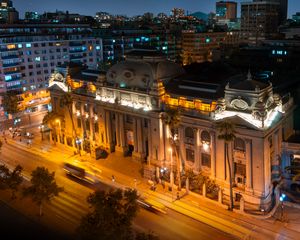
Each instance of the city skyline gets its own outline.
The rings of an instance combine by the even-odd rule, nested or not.
[[[200,11],[206,13],[215,12],[215,0],[203,0],[199,1],[193,0],[167,0],[159,2],[155,0],[140,1],[136,0],[126,0],[126,6],[130,6],[130,8],[127,7],[125,12],[122,0],[113,0],[109,1],[95,0],[88,0],[83,2],[79,0],[73,0],[72,3],[66,1],[62,2],[58,0],[53,0],[50,2],[43,2],[36,0],[32,0],[24,2],[23,0],[14,0],[13,2],[15,7],[23,18],[26,11],[34,11],[41,13],[48,11],[52,12],[58,10],[74,12],[86,15],[95,15],[95,13],[101,11],[108,12],[112,14],[117,14],[131,16],[140,15],[146,12],[152,12],[155,14],[162,12],[169,14],[173,7],[183,8],[190,13]],[[300,12],[300,1],[291,0],[289,1],[288,14],[289,17],[297,11],[298,8]],[[238,4],[238,16],[240,15],[240,4]],[[238,3],[245,1],[246,0],[237,0]],[[88,1],[88,6],[85,5]]]

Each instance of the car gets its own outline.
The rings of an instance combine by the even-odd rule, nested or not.
[[[161,213],[166,214],[166,207],[163,205],[153,201],[149,199],[144,199],[146,198],[139,197],[137,201],[140,207],[144,208],[144,209],[154,213]]]

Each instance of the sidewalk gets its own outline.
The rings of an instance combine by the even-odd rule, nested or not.
[[[74,155],[73,151],[59,144],[50,146],[49,142],[37,140],[33,142],[32,146],[28,147],[25,142],[14,141],[9,138],[9,143],[13,143],[26,150],[43,156],[56,152],[63,153],[66,158],[79,160],[91,163],[102,170],[102,181],[108,184],[123,188],[127,187],[136,188],[141,195],[154,200],[164,205],[168,208],[191,217],[239,238],[246,239],[299,239],[300,233],[300,209],[285,206],[284,210],[286,222],[282,222],[278,221],[279,213],[275,214],[275,217],[265,220],[260,220],[254,217],[244,215],[234,212],[229,211],[203,199],[192,195],[186,195],[183,189],[180,194],[180,200],[175,200],[176,195],[176,191],[172,193],[162,187],[162,185],[157,185],[156,191],[151,191],[146,179],[142,178],[140,172],[143,164],[133,161],[130,157],[125,158],[121,154],[115,153],[109,154],[108,159],[92,160],[88,154],[83,156]],[[113,174],[116,180],[114,183],[110,180]]]

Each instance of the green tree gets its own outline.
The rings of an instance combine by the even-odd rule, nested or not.
[[[18,103],[19,105],[19,100],[17,94],[13,92],[6,92],[2,97],[2,105],[4,109],[4,111],[8,113],[9,114],[14,114],[18,112],[19,110]]]
[[[179,190],[181,190],[181,162],[180,160],[176,142],[178,137],[177,134],[181,119],[179,110],[174,108],[166,108],[163,117],[164,122],[169,128],[170,134],[170,138],[168,135],[170,142],[170,146],[171,144],[172,149],[175,153],[176,157],[177,173],[178,189]]]
[[[70,92],[66,92],[62,97],[62,98],[63,107],[64,105],[67,109],[69,116],[71,120],[72,128],[72,135],[76,142],[77,138],[76,129],[75,127],[73,115],[73,98]],[[77,145],[77,142],[76,144],[77,148],[78,147],[79,154],[80,152],[79,148]]]
[[[87,201],[92,209],[92,211],[82,218],[80,226],[78,227],[78,231],[82,239],[88,240],[93,239],[112,240],[133,239],[133,234],[131,226],[132,225],[132,221],[136,215],[138,210],[137,197],[137,192],[134,190],[127,190],[124,192],[119,189],[115,190],[111,190],[107,192],[103,191],[97,191],[92,193],[88,196]]]
[[[52,134],[56,137],[57,136],[56,125],[55,127],[55,122],[57,119],[61,120],[62,118],[62,116],[54,112],[47,112],[47,113],[44,117],[42,123],[43,121],[43,124],[48,126],[51,130]],[[54,143],[56,142],[55,140]]]
[[[23,192],[24,196],[28,196],[31,197],[34,202],[39,206],[39,216],[42,216],[42,207],[45,202],[50,202],[54,197],[59,195],[59,193],[63,191],[63,188],[59,187],[56,183],[55,176],[55,172],[50,173],[45,167],[37,167],[36,169],[32,171],[31,176],[31,186],[24,188]]]
[[[229,208],[231,211],[234,207],[233,196],[233,188],[232,173],[231,169],[232,169],[229,158],[229,150],[228,146],[230,142],[234,141],[235,137],[236,139],[235,133],[236,133],[234,124],[228,121],[222,121],[217,124],[217,128],[219,132],[218,139],[223,140],[224,140],[225,144],[225,163],[227,163],[229,175],[230,193],[230,203]],[[226,175],[226,168],[225,170],[225,177]]]
[[[5,165],[0,165],[0,189],[7,189],[7,183],[9,176],[10,172],[8,167]]]
[[[16,197],[16,192],[17,192],[19,187],[23,181],[22,174],[22,172],[23,168],[19,165],[18,164],[12,172],[10,172],[9,168],[4,165],[1,165],[0,168],[0,187],[3,189],[10,189],[12,194],[11,197],[11,199],[15,199]]]

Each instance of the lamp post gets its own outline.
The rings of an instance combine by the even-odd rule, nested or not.
[[[171,147],[169,148],[170,156],[170,164],[171,162],[170,171],[170,182],[171,186],[172,198],[172,202],[173,200],[173,188],[174,180],[173,165],[173,151]]]
[[[284,193],[282,193],[279,199],[281,203],[281,212],[280,221],[283,222],[284,210],[284,203],[283,205],[284,201],[284,200],[286,196]]]
[[[39,127],[41,134],[41,138],[42,142],[44,139],[43,134],[45,125],[44,127],[44,125],[40,125]]]

